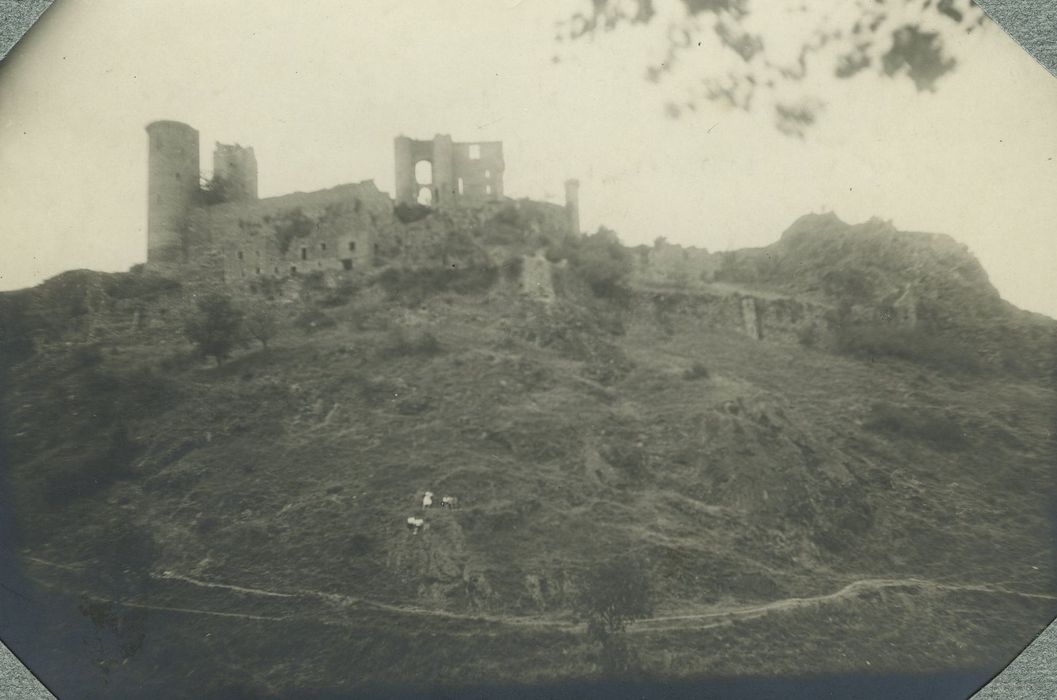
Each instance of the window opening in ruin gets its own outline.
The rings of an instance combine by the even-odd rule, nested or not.
[[[308,250],[307,247],[301,247],[300,251],[301,259],[303,260],[307,260],[307,254]]]
[[[175,175],[175,179],[179,181],[181,178],[181,176],[179,172],[176,172]]]
[[[278,275],[279,273],[279,269],[276,265],[276,267],[274,267],[274,274]]]
[[[356,247],[356,242],[351,240],[348,244],[348,250],[351,251],[355,251]]]
[[[344,270],[348,271],[353,269],[353,260],[350,258],[346,258],[342,259],[342,263]]]
[[[322,252],[327,250],[327,246],[326,242],[321,242],[320,247]]]
[[[472,160],[479,160],[481,156],[480,145],[478,144],[471,144],[469,147],[469,158]]]
[[[262,273],[261,267],[257,266],[259,267],[256,267],[256,274],[259,275]]]
[[[489,183],[489,185],[486,185],[485,190],[486,194],[491,195],[492,193],[492,187]]]
[[[238,252],[237,250],[237,257],[239,260],[243,260],[244,258],[244,256],[243,251],[239,250]]]
[[[425,206],[431,206],[433,202],[433,195],[431,187],[421,187],[418,196],[418,203]]]
[[[491,173],[489,169],[486,169],[484,172],[485,177],[487,178],[491,178]]]
[[[376,255],[379,251],[379,245],[380,244],[376,243],[374,245],[374,252]]]
[[[423,159],[415,164],[415,176],[416,182],[420,185],[429,185],[433,184],[433,166],[431,162]]]
[[[458,178],[458,192],[460,195],[464,194],[464,181],[462,177]]]
[[[291,266],[290,269],[291,274],[297,274],[297,270],[298,271],[296,266]]]

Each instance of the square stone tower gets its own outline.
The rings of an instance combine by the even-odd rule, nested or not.
[[[408,205],[417,203],[438,207],[481,204],[490,201],[497,201],[503,199],[503,175],[505,167],[502,142],[453,142],[450,135],[438,134],[431,140],[416,140],[403,136],[396,137],[394,145],[396,181],[395,185],[396,203]]]

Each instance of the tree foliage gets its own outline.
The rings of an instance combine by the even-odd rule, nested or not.
[[[594,638],[601,641],[625,631],[627,624],[633,620],[645,617],[652,613],[650,584],[644,564],[631,556],[625,555],[608,560],[587,572],[581,582],[578,610],[587,620],[589,634]]]
[[[189,318],[185,326],[185,334],[203,357],[213,357],[219,366],[228,357],[238,341],[242,331],[243,315],[233,304],[229,297],[218,294],[211,294],[198,301],[198,311]]]
[[[676,75],[694,53],[717,43],[727,61],[709,67],[703,75],[680,76],[688,86],[685,99],[670,101],[665,109],[672,118],[695,110],[700,100],[720,101],[747,112],[763,100],[773,111],[777,127],[787,134],[801,136],[818,118],[824,103],[801,90],[787,90],[791,86],[801,86],[812,71],[827,70],[838,78],[847,79],[870,72],[884,77],[910,80],[919,91],[932,91],[957,64],[949,39],[956,34],[973,32],[988,20],[986,14],[970,0],[821,0],[809,3],[791,0],[673,0],[677,12],[663,12],[660,0],[594,0],[559,25],[558,41],[588,38],[629,25],[646,25],[664,33],[666,48],[659,60],[646,67],[646,78],[657,83]]]
[[[597,296],[615,296],[623,290],[632,271],[632,255],[622,246],[616,233],[602,226],[596,233],[580,238],[568,253],[571,264],[582,276]]]
[[[588,635],[601,645],[601,668],[608,673],[624,674],[633,671],[636,665],[635,655],[625,638],[624,633],[629,622],[646,617],[653,612],[651,589],[645,565],[639,560],[629,555],[622,555],[602,563],[587,572],[582,579],[577,605],[577,612],[586,619]]]
[[[277,334],[279,327],[278,316],[271,307],[264,305],[257,305],[249,311],[245,319],[244,326],[247,333],[261,344],[263,348],[267,349],[269,341]]]

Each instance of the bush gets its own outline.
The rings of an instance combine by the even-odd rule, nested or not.
[[[686,369],[683,373],[683,379],[690,380],[707,379],[710,377],[710,373],[707,367],[700,361],[695,361],[690,368]]]
[[[246,331],[255,339],[260,342],[263,348],[267,349],[269,340],[275,336],[279,328],[278,318],[274,310],[266,306],[261,305],[252,309],[247,316],[244,323]]]
[[[82,345],[75,348],[72,354],[74,365],[78,368],[88,368],[97,366],[102,363],[104,358],[100,347],[95,343],[90,345]]]
[[[939,370],[971,373],[975,374],[983,371],[984,367],[980,357],[974,350],[950,335],[919,328],[913,328],[882,324],[869,324],[862,323],[839,326],[835,340],[837,352],[865,358],[892,357],[927,365]]]
[[[299,207],[285,212],[281,215],[271,220],[274,227],[276,241],[282,255],[287,253],[294,239],[307,237],[313,233],[316,227],[315,221],[304,214],[303,210]]]
[[[434,334],[428,331],[424,332],[412,333],[397,327],[390,332],[382,348],[384,355],[388,357],[395,357],[419,355],[424,356],[431,356],[439,354],[442,350],[441,344]]]
[[[388,268],[375,280],[386,292],[390,299],[400,299],[412,305],[422,303],[428,296],[445,292],[452,292],[460,294],[472,294],[487,291],[496,283],[498,276],[498,269],[491,265],[475,265],[477,266],[409,269]]]
[[[294,321],[294,325],[307,333],[312,333],[324,329],[336,326],[336,321],[321,310],[315,309],[309,309],[300,314]]]
[[[587,283],[596,296],[618,299],[626,295],[626,285],[632,271],[632,261],[630,253],[623,247],[615,233],[605,228],[601,228],[594,234],[582,238],[570,256],[571,265]]]
[[[628,555],[623,555],[602,563],[582,576],[576,607],[578,612],[587,620],[588,635],[600,644],[602,670],[608,674],[625,674],[635,670],[636,658],[624,635],[628,622],[646,617],[653,612],[651,589],[645,566],[642,562]]]
[[[521,276],[524,266],[524,259],[520,256],[512,256],[502,264],[502,270],[505,277],[509,282],[517,281]]]
[[[808,324],[800,328],[797,332],[797,338],[798,342],[801,346],[809,349],[817,346],[819,341],[820,332],[817,326],[813,324]]]
[[[242,331],[243,314],[234,307],[229,297],[218,294],[211,294],[198,301],[198,311],[185,324],[185,333],[203,357],[214,357],[219,367],[229,356],[239,339]]]
[[[185,370],[195,365],[198,359],[193,353],[178,350],[170,353],[157,362],[157,366],[160,371],[167,374],[174,373]]]
[[[430,215],[434,211],[431,207],[416,203],[412,204],[401,203],[394,208],[394,214],[402,223],[409,224],[422,219]]]
[[[249,288],[252,293],[259,294],[269,300],[273,300],[279,296],[282,288],[282,280],[272,277],[262,277],[258,279],[252,280],[249,284]]]
[[[343,306],[350,302],[356,295],[361,287],[353,280],[349,279],[342,279],[336,288],[319,302],[321,306],[329,308]]]
[[[908,438],[927,442],[941,449],[950,450],[964,448],[967,444],[967,436],[957,420],[925,408],[911,408],[884,402],[880,402],[873,405],[864,423],[865,428],[878,432],[884,432]]]
[[[49,503],[56,505],[66,505],[77,499],[94,494],[115,482],[130,475],[132,462],[139,449],[129,436],[127,428],[121,423],[110,433],[106,446],[89,451],[84,459],[56,460],[49,465],[49,471],[44,477],[45,496]]]

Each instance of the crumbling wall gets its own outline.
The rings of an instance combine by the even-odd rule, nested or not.
[[[213,180],[222,184],[224,200],[229,202],[258,200],[258,178],[257,163],[253,148],[239,145],[222,144],[218,142],[215,146],[213,157]]]
[[[782,342],[796,342],[805,329],[813,327],[823,334],[830,329],[831,308],[791,298],[720,290],[691,290],[667,291],[639,289],[634,293],[633,316],[640,321],[659,324],[664,328],[674,331],[687,324],[718,330],[727,330],[742,333],[753,339]]]
[[[421,203],[436,207],[446,207],[454,205],[476,205],[502,199],[504,166],[502,142],[453,142],[450,135],[438,134],[431,140],[415,140],[401,135],[394,140],[395,174],[395,195],[397,204],[410,205]],[[416,165],[424,161],[431,165],[431,177],[429,182],[421,181],[416,177]]]
[[[283,277],[314,272],[345,273],[371,268],[376,250],[377,232],[393,222],[390,199],[369,182],[310,193],[296,193],[255,201],[232,202],[197,208],[191,213],[188,229],[187,262],[191,268],[202,268],[212,261],[221,260],[223,279],[229,282],[250,281],[259,277]]]
[[[519,288],[521,292],[531,298],[547,303],[553,302],[556,296],[553,278],[553,264],[541,254],[537,253],[536,255],[523,257],[521,275],[519,282]]]

